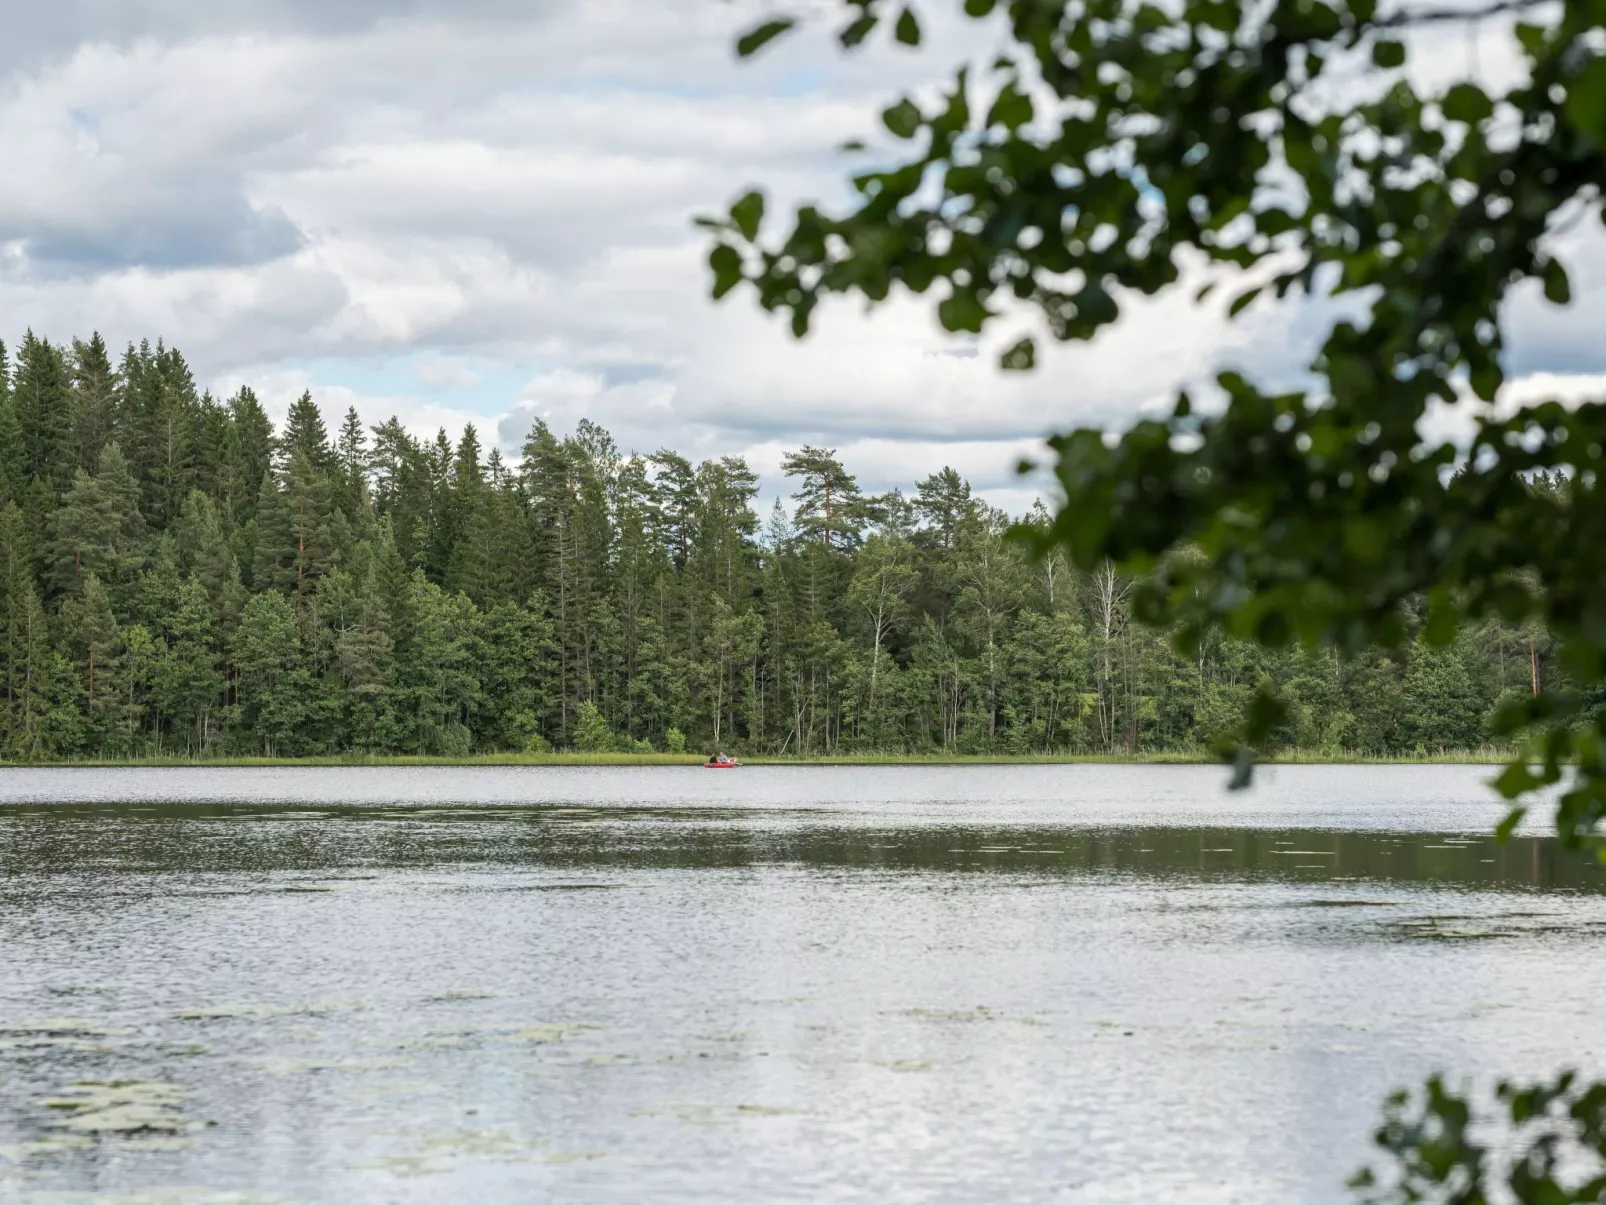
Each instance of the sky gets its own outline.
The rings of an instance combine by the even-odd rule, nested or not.
[[[334,425],[351,405],[372,425],[394,414],[421,436],[471,423],[512,456],[537,416],[564,433],[584,416],[609,428],[624,452],[670,447],[692,457],[744,454],[775,492],[783,452],[808,443],[832,447],[869,490],[901,486],[951,463],[992,502],[1018,514],[1037,492],[1013,470],[1049,433],[1082,424],[1117,428],[1229,366],[1276,378],[1298,372],[1323,327],[1312,308],[1254,306],[1235,322],[1183,295],[1133,307],[1092,345],[1052,349],[1033,375],[1000,374],[995,355],[1023,332],[1006,327],[978,342],[943,335],[926,305],[896,301],[868,317],[859,301],[829,303],[803,343],[741,294],[718,305],[708,300],[704,237],[690,222],[761,182],[778,202],[841,203],[851,161],[834,149],[847,138],[874,136],[878,108],[904,86],[940,79],[960,59],[985,56],[990,31],[969,23],[934,24],[931,44],[917,55],[887,45],[844,59],[821,24],[752,63],[735,62],[731,40],[759,11],[740,0],[54,0],[9,14],[0,59],[0,332],[11,346],[26,328],[58,342],[99,329],[112,344],[160,337],[184,351],[201,385],[223,395],[250,384],[276,418],[307,389]],[[1513,391],[1522,395],[1606,393],[1606,244],[1595,225],[1564,236],[1576,305],[1564,313],[1524,290],[1511,305]],[[1462,36],[1429,49],[1445,71],[1501,72],[1500,49]]]

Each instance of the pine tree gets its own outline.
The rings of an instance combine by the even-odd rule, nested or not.
[[[972,495],[971,486],[951,467],[946,467],[917,483],[915,509],[926,522],[932,541],[944,551],[953,548],[964,530],[975,525],[978,517],[978,504]]]
[[[50,517],[48,527],[50,538],[44,549],[45,575],[57,597],[78,591],[86,577],[94,575],[104,583],[119,606],[125,605],[136,583],[136,574],[143,560],[142,541],[145,526],[138,505],[139,488],[115,441],[103,448],[97,473],[93,476],[77,469],[72,486]]]
[[[857,547],[864,520],[864,501],[856,481],[836,459],[835,450],[806,446],[798,451],[785,455],[782,465],[784,475],[800,479],[799,490],[793,496],[798,504],[794,518],[797,529],[816,537],[823,549],[849,551]]]
[[[1265,649],[1208,631],[1181,658],[1164,637],[1129,622],[1141,585],[1108,571],[1085,573],[1054,557],[1029,564],[992,512],[951,467],[922,480],[911,500],[896,491],[866,499],[832,451],[806,447],[786,458],[796,489],[796,523],[778,500],[762,532],[753,509],[758,479],[738,457],[692,463],[672,451],[625,457],[602,427],[582,421],[567,439],[536,422],[517,465],[482,447],[474,428],[420,444],[394,418],[366,433],[349,411],[332,448],[309,397],[295,404],[281,441],[249,389],[224,404],[196,392],[182,355],[163,344],[130,346],[115,373],[98,338],[61,350],[30,336],[16,375],[0,369],[0,749],[35,758],[151,750],[462,752],[559,744],[619,749],[682,739],[788,752],[938,748],[1004,751],[1199,749],[1237,724],[1246,700],[1266,682],[1283,694],[1290,714],[1271,744],[1384,753],[1470,747],[1489,738],[1489,715],[1500,699],[1530,696],[1533,678],[1568,689],[1570,667],[1549,632],[1490,620],[1452,647],[1350,659]],[[1575,484],[1540,476],[1528,487],[1565,509]],[[1426,616],[1415,602],[1400,613],[1408,645]]]

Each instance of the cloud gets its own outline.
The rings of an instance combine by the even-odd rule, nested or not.
[[[434,389],[449,388],[470,389],[481,383],[481,376],[464,359],[430,351],[420,356],[415,366],[416,375],[425,386]]]
[[[1032,324],[1023,316],[982,340],[954,340],[938,330],[924,301],[897,298],[866,320],[859,302],[828,303],[801,344],[742,295],[719,307],[707,300],[706,246],[689,221],[763,180],[778,210],[806,198],[841,204],[848,165],[831,148],[850,136],[874,136],[876,107],[902,86],[941,77],[946,64],[987,53],[987,27],[937,20],[920,55],[884,48],[844,59],[817,28],[748,67],[731,61],[730,38],[761,6],[689,0],[342,0],[61,0],[14,16],[0,58],[0,160],[10,165],[0,197],[0,331],[34,329],[60,341],[98,326],[113,342],[162,337],[186,351],[199,380],[222,393],[248,382],[278,407],[309,388],[334,422],[350,404],[370,423],[394,413],[421,435],[471,422],[513,455],[537,417],[564,431],[583,417],[608,426],[626,451],[670,446],[694,457],[741,453],[771,473],[782,450],[807,442],[836,447],[869,488],[887,488],[952,462],[1000,498],[1030,498],[1010,468],[1045,433],[1079,423],[1119,426],[1230,364],[1278,382],[1297,381],[1332,310],[1319,304],[1252,308],[1236,324],[1179,296],[1137,303],[1093,345],[1046,349],[1034,375],[1000,375],[996,353]],[[1593,231],[1564,236],[1578,304],[1562,313],[1525,291],[1512,304],[1513,371],[1606,372],[1593,322],[1606,286],[1606,249]],[[1461,51],[1436,56],[1438,74],[1463,69]],[[1484,71],[1508,69],[1479,42]]]

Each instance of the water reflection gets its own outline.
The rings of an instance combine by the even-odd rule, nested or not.
[[[647,774],[423,776],[385,792],[348,774],[0,777],[0,1201],[36,1205],[239,1205],[264,1201],[388,1205],[546,1199],[592,1203],[1062,1201],[1085,1205],[1349,1203],[1343,1179],[1359,1163],[1383,1093],[1430,1071],[1537,1073],[1563,1061],[1605,1068],[1606,898],[1598,865],[1534,834],[1498,845],[1487,834],[1499,809],[1473,797],[1474,777],[1378,773],[1298,778],[1297,789],[1224,799],[1218,773],[1068,773],[712,776]]]
[[[0,872],[63,872],[92,870],[209,872],[421,867],[435,864],[708,869],[792,864],[808,868],[1061,874],[1119,873],[1155,877],[1260,881],[1372,880],[1485,889],[1606,891],[1606,872],[1594,856],[1566,850],[1553,838],[1524,836],[1502,842],[1461,832],[1339,831],[1323,828],[989,826],[981,823],[884,827],[863,819],[845,826],[832,809],[668,808],[624,805],[593,809],[565,806],[432,808],[334,807],[314,811],[268,807],[178,804],[119,808],[99,806],[13,807],[0,812]]]

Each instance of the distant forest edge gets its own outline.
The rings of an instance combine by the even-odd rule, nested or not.
[[[673,451],[622,455],[607,432],[584,419],[566,436],[536,421],[516,465],[483,448],[474,427],[419,442],[394,419],[366,430],[353,409],[332,438],[309,394],[296,401],[278,433],[250,388],[224,401],[198,391],[181,353],[162,344],[129,346],[116,365],[99,335],[61,347],[28,333],[12,361],[0,344],[0,754],[15,761],[406,754],[448,758],[498,752],[678,753],[711,749],[789,757],[917,753],[974,756],[1199,754],[1237,723],[1248,697],[1269,677],[1291,706],[1270,752],[1328,758],[1463,755],[1489,746],[1491,712],[1502,698],[1558,673],[1546,632],[1488,621],[1449,645],[1342,658],[1297,648],[1269,651],[1213,633],[1195,658],[1178,656],[1167,634],[1130,622],[1131,583],[1107,567],[1084,574],[1055,556],[1033,563],[1005,534],[1009,521],[948,468],[901,492],[867,496],[831,451],[807,446],[784,460],[793,506],[756,514],[757,477],[739,456],[693,463]]]

